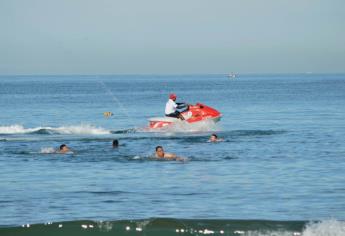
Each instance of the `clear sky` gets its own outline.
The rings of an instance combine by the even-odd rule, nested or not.
[[[345,72],[345,0],[163,0],[92,0],[0,0],[0,74],[127,74],[154,73],[165,74],[188,73],[281,73],[312,72],[316,73]]]

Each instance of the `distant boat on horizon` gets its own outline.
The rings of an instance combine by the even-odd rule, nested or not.
[[[235,79],[236,78],[236,74],[232,72],[227,75],[229,79]]]

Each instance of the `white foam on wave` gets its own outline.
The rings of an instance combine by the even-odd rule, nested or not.
[[[46,154],[56,153],[56,150],[52,147],[43,147],[42,149],[41,147],[40,153],[45,154]]]
[[[31,133],[36,132],[40,130],[52,131],[53,133],[62,134],[88,135],[90,134],[93,135],[101,135],[110,134],[110,131],[102,128],[93,126],[88,124],[84,124],[72,126],[50,127],[45,127],[25,128],[25,127],[21,125],[15,124],[16,125],[4,126],[0,126],[0,134],[20,134]]]
[[[16,125],[4,126],[0,126],[0,134],[18,134],[29,133],[37,131],[41,129],[42,129],[42,127],[30,128],[25,128],[21,125],[15,124]]]
[[[89,134],[96,135],[101,135],[110,134],[110,131],[104,129],[99,127],[95,127],[91,125],[89,125],[85,124],[87,125],[71,126],[63,126],[56,128],[52,128],[51,127],[52,131],[62,134],[76,134],[85,135]]]
[[[233,232],[238,235],[245,236],[344,236],[345,234],[345,223],[344,221],[332,220],[326,220],[324,221],[311,223],[307,224],[305,228],[302,232],[286,231],[282,230],[262,231],[237,231]]]
[[[244,236],[303,236],[299,233],[297,232],[285,231],[281,230],[279,231],[235,231],[234,233],[235,235]]]
[[[305,230],[303,231],[302,236],[331,236],[329,235],[336,236],[344,236],[345,234],[345,221],[331,220],[326,220],[316,223],[311,223],[307,225]]]

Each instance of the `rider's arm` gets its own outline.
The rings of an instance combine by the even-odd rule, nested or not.
[[[188,105],[185,103],[176,103],[177,105],[178,110],[179,109],[184,108]]]

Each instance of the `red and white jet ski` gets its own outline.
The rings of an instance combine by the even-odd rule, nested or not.
[[[186,122],[191,123],[193,123],[208,120],[214,120],[212,121],[217,122],[219,121],[221,117],[221,113],[215,109],[200,103],[196,103],[195,105],[189,105],[189,109],[188,110],[181,113],[183,116]],[[165,127],[172,125],[177,122],[181,122],[181,119],[170,117],[154,117],[149,119],[149,128],[153,129],[157,129]]]

